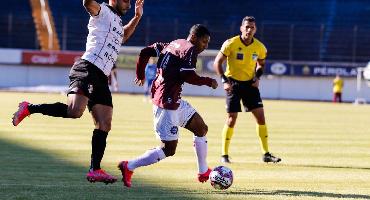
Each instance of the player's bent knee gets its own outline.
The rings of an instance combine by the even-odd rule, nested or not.
[[[257,119],[256,118],[256,123],[260,125],[265,125],[265,119],[261,117]]]
[[[109,132],[111,129],[111,127],[104,126],[97,128],[105,132]]]
[[[174,156],[176,152],[176,149],[163,148],[164,153],[166,156],[167,157]]]
[[[82,111],[78,110],[69,110],[68,113],[68,117],[71,118],[75,118],[73,119],[77,118],[80,118],[83,114],[83,109]]]
[[[227,123],[228,126],[230,127],[234,127],[236,122],[236,118],[228,118]]]
[[[205,123],[201,128],[200,126],[200,129],[193,134],[198,137],[203,137],[207,135],[208,131],[208,127]]]
[[[206,135],[208,131],[208,127],[205,123],[203,129],[204,136],[205,135]]]
[[[201,137],[206,136],[206,135],[208,132],[208,127],[205,123],[203,127],[202,126]]]
[[[205,132],[203,133],[195,133],[194,135],[198,137],[202,137],[206,136],[207,133]]]
[[[111,122],[100,122],[96,125],[97,127],[95,128],[102,130],[106,132],[109,132],[111,129]]]

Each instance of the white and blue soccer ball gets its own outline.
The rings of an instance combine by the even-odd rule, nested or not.
[[[223,166],[217,166],[219,167],[215,167],[211,172],[209,178],[211,184],[215,189],[224,190],[228,188],[232,185],[233,181],[233,173],[231,169],[227,167]]]

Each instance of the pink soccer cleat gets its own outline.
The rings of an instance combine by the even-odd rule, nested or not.
[[[201,174],[198,174],[198,181],[203,183],[207,181],[209,178],[209,176],[212,170],[209,168],[208,169],[205,173]]]
[[[106,184],[113,183],[117,181],[117,178],[111,175],[110,175],[103,170],[101,169],[97,170],[89,170],[89,171],[86,176],[87,180],[92,183],[97,182],[102,182]]]
[[[129,187],[131,187],[131,178],[133,174],[133,171],[130,171],[127,166],[128,162],[129,161],[123,161],[119,163],[118,167],[120,170],[122,174],[122,180],[124,184],[124,186]]]
[[[13,114],[12,122],[14,126],[16,126],[26,117],[30,115],[30,113],[28,109],[28,107],[30,103],[25,101],[24,101],[20,103],[19,102],[19,106],[18,111]]]

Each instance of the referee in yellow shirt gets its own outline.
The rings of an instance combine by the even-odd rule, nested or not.
[[[334,103],[338,102],[341,103],[342,101],[342,92],[344,84],[344,82],[339,75],[338,73],[333,81],[333,101]]]
[[[264,45],[254,37],[256,30],[255,18],[251,16],[246,16],[242,21],[242,23],[240,27],[241,35],[233,37],[224,42],[219,53],[216,57],[214,63],[214,67],[216,71],[221,77],[224,88],[227,94],[226,102],[227,108],[227,118],[222,133],[222,154],[221,161],[228,163],[230,162],[229,153],[229,147],[237,117],[239,112],[241,112],[241,106],[240,101],[242,101],[244,108],[246,112],[252,112],[256,120],[256,131],[260,139],[261,147],[263,154],[262,160],[265,162],[271,162],[276,163],[281,161],[281,159],[272,155],[269,151],[268,146],[268,134],[265,121],[263,105],[259,90],[258,88],[260,79],[263,73],[267,51]],[[222,65],[226,59],[227,63],[226,71],[223,70]]]

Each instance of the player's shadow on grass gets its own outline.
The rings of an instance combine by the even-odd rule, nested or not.
[[[135,187],[129,189],[123,188],[121,180],[114,184],[106,185],[102,183],[89,183],[85,177],[87,171],[87,167],[79,166],[53,154],[6,141],[0,139],[0,199],[69,199],[90,199],[107,199],[111,200],[122,199],[163,199],[167,198],[196,199],[201,199],[183,190],[161,187],[160,185],[147,184],[142,180],[135,179]],[[117,176],[119,173],[118,169],[114,172]]]
[[[294,197],[314,197],[335,198],[341,198],[362,199],[370,199],[370,195],[352,194],[346,194],[332,193],[326,192],[306,191],[285,190],[250,190],[238,189],[235,191],[226,192],[229,194],[236,195],[244,195],[246,196],[251,195],[255,196],[256,195],[269,195],[274,196],[276,195]]]

